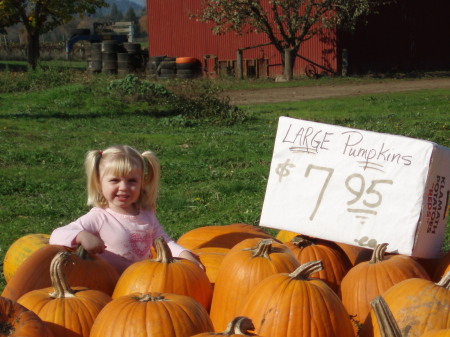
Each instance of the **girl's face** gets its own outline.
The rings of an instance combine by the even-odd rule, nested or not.
[[[139,199],[142,185],[141,170],[132,170],[129,174],[122,176],[118,176],[110,172],[100,172],[102,193],[108,203],[108,207],[112,210],[119,213],[130,215],[135,215],[139,212],[134,203]]]

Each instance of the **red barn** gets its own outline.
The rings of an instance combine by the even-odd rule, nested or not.
[[[244,67],[244,74],[264,76],[266,74],[272,76],[282,73],[282,62],[280,54],[273,46],[267,46],[251,47],[269,43],[268,38],[263,34],[251,34],[239,35],[233,32],[222,35],[214,35],[211,30],[211,25],[191,19],[190,15],[201,8],[201,0],[147,0],[149,51],[150,56],[194,57],[205,63],[205,56],[209,71],[214,68],[208,64],[217,61],[220,73],[226,72],[226,68],[232,66],[237,57],[238,49],[250,48],[243,51]],[[312,61],[318,68],[322,67],[332,72],[337,71],[338,64],[334,32],[328,31],[327,36],[315,37],[304,44],[299,52],[305,59],[297,58],[294,71],[295,74],[303,74],[306,66]],[[217,59],[211,58],[211,55],[217,56]]]
[[[378,14],[368,18],[368,25],[360,25],[355,32],[350,34],[341,32],[327,31],[325,36],[318,36],[304,43],[299,51],[294,70],[294,75],[300,75],[312,67],[317,72],[340,73],[342,66],[342,50],[348,51],[348,67],[349,73],[450,69],[450,21],[447,17],[450,12],[450,0],[432,0],[426,3],[419,0],[397,0],[395,4],[385,8]],[[211,30],[211,25],[190,19],[190,15],[201,8],[201,0],[147,0],[149,56],[194,57],[200,60],[206,67],[208,72],[214,71],[214,63],[219,74],[225,74],[235,66],[238,50],[243,48],[244,68],[244,76],[274,76],[282,73],[281,58],[280,53],[273,46],[264,44],[270,42],[264,34],[251,34],[239,35],[233,32],[222,35],[214,35]]]

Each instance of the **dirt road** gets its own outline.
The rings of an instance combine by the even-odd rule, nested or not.
[[[335,97],[350,96],[377,93],[398,92],[402,92],[426,89],[435,89],[439,88],[450,89],[450,78],[438,78],[434,79],[423,79],[386,81],[374,83],[345,85],[300,87],[286,88],[285,87],[265,89],[256,89],[224,92],[231,98],[231,104],[237,105],[271,103],[282,102]]]

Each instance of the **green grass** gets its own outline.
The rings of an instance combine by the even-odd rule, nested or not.
[[[278,116],[285,116],[430,140],[450,148],[450,129],[449,114],[450,92],[445,90],[432,90],[403,93],[372,95],[242,107],[252,113],[253,118],[247,122],[226,126],[193,123],[189,126],[179,122],[178,116],[157,116],[154,108],[143,103],[118,97],[105,89],[109,81],[107,77],[70,79],[67,84],[61,84],[57,76],[49,75],[48,87],[29,85],[33,80],[24,81],[30,88],[15,87],[16,83],[9,83],[15,90],[7,90],[6,83],[0,97],[0,222],[2,227],[0,241],[0,262],[8,248],[17,238],[29,233],[50,233],[54,228],[68,223],[87,211],[83,162],[85,152],[92,149],[102,149],[110,145],[119,143],[131,145],[143,151],[149,149],[156,152],[162,164],[162,178],[157,215],[169,234],[176,238],[193,228],[209,225],[222,225],[239,222],[257,224],[261,210],[269,171]],[[2,73],[0,83],[11,80],[10,75]],[[443,249],[450,249],[448,237]],[[4,286],[4,280],[0,277],[0,291]]]

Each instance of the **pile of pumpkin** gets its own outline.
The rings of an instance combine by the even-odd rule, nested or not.
[[[309,237],[282,230],[274,238],[256,226],[242,224],[200,227],[179,237],[178,243],[196,253],[205,267],[205,271],[190,261],[173,258],[166,242],[161,238],[156,240],[153,250],[154,258],[131,264],[120,277],[113,267],[98,257],[89,255],[81,248],[72,252],[61,246],[49,245],[47,234],[35,234],[24,236],[12,244],[6,253],[3,272],[7,283],[0,297],[0,336],[59,337],[147,337],[254,336],[277,337],[415,337],[450,336],[450,253],[433,260],[415,259],[408,256],[386,253],[387,244],[380,244],[373,250]]]

